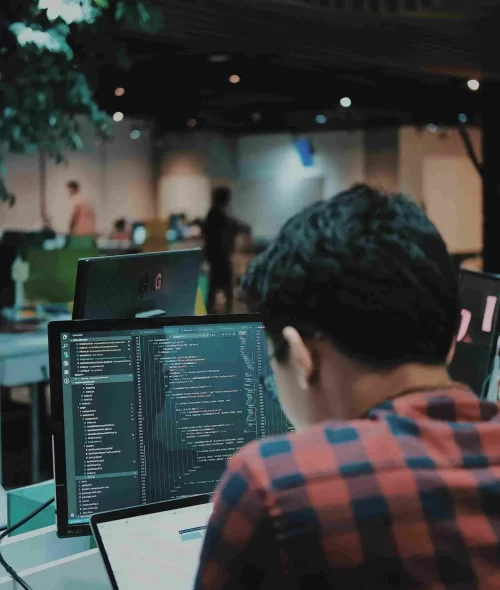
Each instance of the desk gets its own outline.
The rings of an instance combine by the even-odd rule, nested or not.
[[[32,433],[31,441],[32,453],[32,480],[34,484],[40,480],[40,408],[43,401],[40,384],[47,382],[49,377],[48,339],[46,329],[35,333],[0,333],[0,385],[5,387],[30,386],[31,396],[31,411]],[[0,446],[0,485],[2,476],[1,444]],[[0,442],[1,440],[1,427],[0,429]]]

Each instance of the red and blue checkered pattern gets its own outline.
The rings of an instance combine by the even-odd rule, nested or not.
[[[448,389],[409,394],[372,409],[365,419],[348,422],[326,422],[299,433],[252,443],[231,459],[216,493],[212,518],[208,526],[195,590],[236,590],[264,588],[317,590],[414,589],[441,590],[500,589],[500,406],[477,399],[471,392],[458,385]]]

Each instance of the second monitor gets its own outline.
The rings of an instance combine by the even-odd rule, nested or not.
[[[58,535],[89,534],[89,518],[93,513],[212,492],[225,468],[227,459],[248,442],[269,435],[286,433],[292,429],[271,393],[266,391],[270,369],[267,355],[265,331],[258,315],[228,315],[230,316],[141,319],[119,321],[53,322],[49,326],[51,392],[54,429],[54,453]]]
[[[199,249],[143,254],[137,254],[81,259],[78,266],[73,313],[73,319],[128,319],[143,314],[178,316],[194,314],[202,255]]]

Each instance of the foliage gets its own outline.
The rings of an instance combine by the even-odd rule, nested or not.
[[[160,26],[161,20],[143,0],[18,0],[7,8],[0,22],[0,60],[2,64],[0,90],[0,200],[14,204],[14,197],[7,188],[6,171],[2,163],[7,152],[26,153],[41,150],[57,162],[63,161],[65,150],[82,148],[78,117],[83,115],[90,119],[99,134],[105,138],[110,137],[111,129],[109,117],[97,106],[89,81],[98,79],[98,67],[104,63],[124,63],[122,45],[116,41],[116,34],[126,29],[153,32]]]

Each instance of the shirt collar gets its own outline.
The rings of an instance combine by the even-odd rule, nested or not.
[[[385,401],[371,409],[367,414],[367,418],[375,420],[389,414],[394,414],[413,419],[429,419],[450,422],[484,422],[496,420],[500,420],[499,407],[496,403],[479,399],[467,386],[454,382],[449,388],[412,392],[394,399]]]

